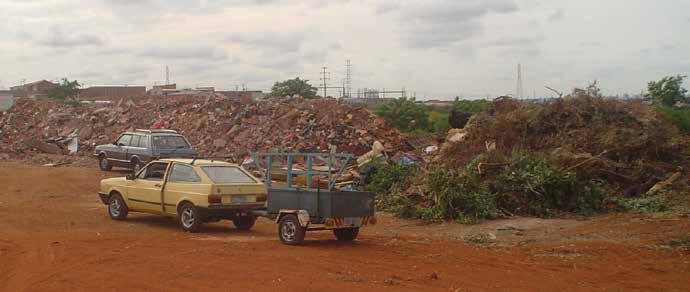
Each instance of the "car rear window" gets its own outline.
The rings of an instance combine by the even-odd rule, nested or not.
[[[190,147],[186,140],[181,136],[152,136],[151,138],[154,148],[159,149],[169,149],[186,148],[190,148]]]
[[[255,179],[249,176],[237,167],[227,166],[203,166],[202,169],[214,183],[220,183],[218,184],[229,183],[256,183]]]

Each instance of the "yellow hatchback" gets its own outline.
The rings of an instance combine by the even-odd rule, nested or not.
[[[231,220],[237,229],[248,230],[252,228],[257,218],[250,211],[266,206],[267,190],[263,183],[238,165],[219,161],[195,159],[162,159],[152,161],[137,173],[126,177],[105,179],[101,181],[99,196],[102,202],[108,206],[108,212],[111,218],[117,220],[124,220],[130,211],[156,214],[171,217],[176,217],[183,230],[190,232],[197,232],[203,223],[218,221],[222,219]]]

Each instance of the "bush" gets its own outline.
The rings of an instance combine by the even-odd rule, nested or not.
[[[669,209],[667,200],[661,196],[651,196],[653,197],[633,198],[614,198],[611,200],[620,210],[628,212],[643,213],[655,213],[667,211]]]
[[[678,108],[667,106],[658,106],[657,109],[660,112],[670,121],[680,129],[686,132],[690,132],[690,108]]]
[[[376,193],[384,197],[389,193],[390,193],[393,186],[398,185],[403,183],[407,177],[415,173],[416,167],[412,165],[408,166],[397,164],[392,164],[386,163],[381,157],[373,160],[363,167],[363,183],[367,191]]]
[[[403,132],[412,132],[416,130],[427,130],[429,115],[428,110],[424,105],[416,103],[414,99],[400,98],[384,104],[376,109],[376,114],[388,122],[391,126],[396,128]]]
[[[543,217],[549,217],[554,215],[555,211],[562,211],[589,214],[602,208],[605,194],[593,182],[580,182],[574,173],[568,172],[562,170],[542,156],[525,152],[517,151],[512,154],[507,163],[506,169],[500,173],[492,184],[495,191],[500,194],[499,201],[499,207],[514,213],[528,214]]]
[[[458,173],[442,168],[432,172],[429,176],[428,188],[431,204],[427,211],[422,213],[422,218],[429,220],[456,219],[463,223],[474,223],[483,219],[490,219],[499,217],[500,214],[497,208],[496,195],[488,190],[487,185],[481,183],[478,177],[471,172],[463,171]]]

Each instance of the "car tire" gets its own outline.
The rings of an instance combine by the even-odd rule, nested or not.
[[[132,169],[133,174],[135,175],[140,171],[142,167],[142,163],[137,159],[136,158],[132,160],[130,164]]]
[[[352,241],[356,239],[358,235],[359,231],[359,228],[342,228],[340,229],[334,229],[333,232],[338,241]]]
[[[232,220],[235,227],[239,230],[247,231],[251,229],[255,224],[257,218],[256,217],[251,215],[246,215],[248,216],[240,216],[236,217]]]
[[[103,154],[99,155],[99,168],[103,171],[108,171],[112,170],[112,164],[108,161],[107,157]]]
[[[128,207],[122,197],[118,194],[112,194],[108,200],[108,212],[111,219],[118,220],[124,220],[127,216],[129,211]]]
[[[198,232],[203,222],[198,210],[193,204],[189,203],[183,203],[178,209],[177,219],[182,229],[187,232],[193,233]]]
[[[285,244],[290,245],[297,245],[301,244],[304,240],[306,233],[306,228],[302,227],[296,215],[292,214],[287,214],[280,219],[278,227],[278,231],[280,240]]]

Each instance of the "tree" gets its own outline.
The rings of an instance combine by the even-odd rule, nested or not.
[[[679,101],[684,101],[687,90],[681,87],[685,76],[678,75],[676,76],[667,76],[658,81],[652,81],[648,83],[648,94],[645,96],[652,98],[657,103],[667,106],[673,106]]]
[[[286,80],[282,82],[277,82],[273,85],[271,95],[274,96],[288,96],[299,95],[306,98],[312,98],[316,97],[317,88],[309,84],[309,80],[305,80],[298,78]]]
[[[48,98],[64,101],[67,99],[76,97],[79,93],[79,89],[81,85],[79,84],[77,80],[71,81],[65,78],[63,78],[58,86],[48,91]]]
[[[383,118],[392,126],[404,132],[411,132],[417,130],[426,130],[428,127],[429,114],[427,108],[423,105],[417,104],[414,99],[399,98],[382,105],[376,110],[377,115]]]

